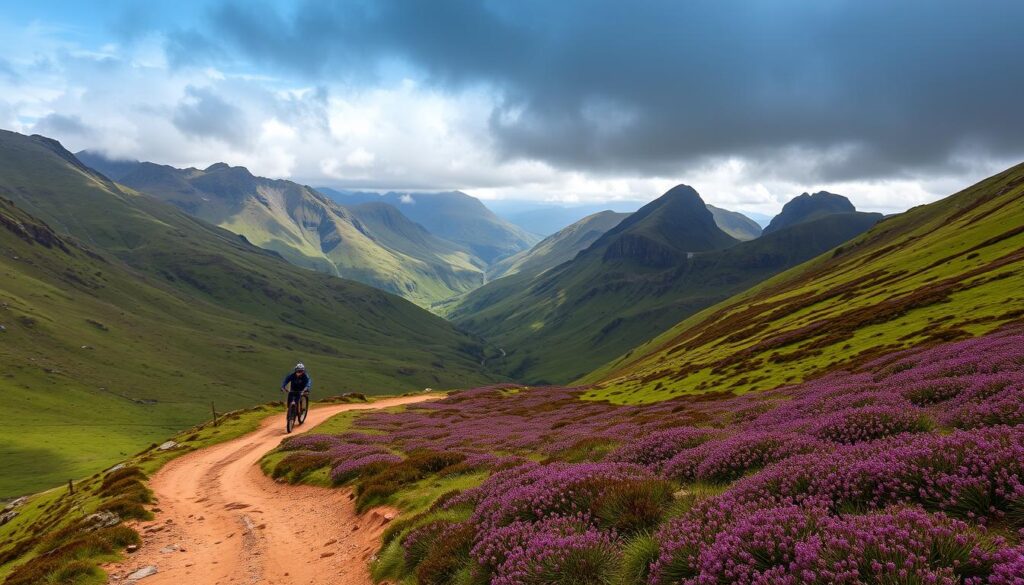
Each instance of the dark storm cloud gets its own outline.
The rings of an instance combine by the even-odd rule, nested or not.
[[[381,64],[396,60],[412,65],[436,86],[456,90],[481,84],[498,89],[501,99],[490,118],[490,128],[502,155],[545,160],[557,166],[600,172],[671,172],[722,156],[739,156],[765,168],[788,164],[778,153],[789,148],[821,160],[796,164],[805,180],[834,180],[898,176],[951,168],[958,156],[977,152],[1006,157],[1024,154],[1024,119],[1019,105],[1024,97],[1024,33],[1024,3],[1008,1],[746,1],[574,1],[381,0],[370,2],[308,2],[289,9],[250,3],[224,3],[213,9],[211,28],[195,42],[169,47],[183,63],[240,53],[258,65],[320,81],[360,79],[382,73]]]
[[[172,120],[175,127],[185,134],[196,137],[217,139],[230,144],[243,145],[248,137],[248,125],[241,110],[229,103],[209,89],[190,86],[186,90],[186,97],[176,108]]]

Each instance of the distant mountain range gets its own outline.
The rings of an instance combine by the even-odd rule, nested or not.
[[[312,188],[289,181],[268,179],[252,175],[247,169],[219,163],[204,169],[184,169],[144,162],[113,161],[90,152],[80,152],[77,156],[88,165],[122,184],[158,197],[203,220],[240,234],[256,245],[277,252],[294,264],[362,282],[407,298],[424,306],[482,285],[487,263],[472,252],[469,245],[445,240],[412,221],[379,197],[354,200],[347,206],[340,205]]]
[[[348,206],[371,202],[384,202],[394,206],[412,220],[426,227],[430,232],[463,246],[487,264],[491,264],[511,255],[527,249],[542,238],[499,217],[479,200],[460,191],[407,193],[391,192],[382,194],[353,191],[341,191],[329,188],[318,189],[340,204]]]
[[[832,248],[865,231],[881,219],[881,215],[855,212],[817,214],[813,220],[797,223],[752,240],[741,242],[719,227],[712,212],[693,189],[681,184],[615,225],[567,262],[543,271],[522,273],[490,282],[447,307],[449,317],[460,326],[491,341],[503,349],[502,370],[512,377],[533,383],[569,381],[617,355],[646,340],[666,326]]]

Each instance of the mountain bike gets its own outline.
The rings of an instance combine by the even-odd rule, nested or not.
[[[309,404],[309,396],[308,392],[303,392],[297,400],[292,400],[289,398],[286,421],[286,433],[290,433],[295,426],[300,425],[304,423],[308,414]]]

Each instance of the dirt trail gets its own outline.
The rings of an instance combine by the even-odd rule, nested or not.
[[[358,516],[347,490],[278,484],[262,473],[257,462],[285,438],[283,414],[266,418],[257,431],[234,440],[188,454],[171,461],[152,477],[150,484],[159,503],[155,521],[143,523],[138,527],[143,536],[143,547],[119,564],[107,567],[112,583],[125,583],[124,577],[139,568],[154,564],[159,572],[138,582],[143,585],[285,584],[371,584],[366,563],[378,546],[380,535],[392,512],[380,509]],[[349,410],[382,408],[429,400],[431,395],[380,400],[369,404],[330,405],[310,410],[306,423],[294,432],[306,432],[337,413]]]

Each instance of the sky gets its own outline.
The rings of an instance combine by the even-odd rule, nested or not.
[[[1024,33],[1024,2],[926,0],[643,0],[489,0],[121,1],[0,1],[0,128],[55,137],[72,150],[93,149],[114,157],[201,168],[220,161],[248,167],[254,174],[343,189],[410,190],[460,189],[483,199],[528,199],[566,203],[653,199],[678,182],[694,186],[709,203],[733,209],[771,214],[799,192],[825,190],[848,195],[860,209],[891,213],[940,198],[1024,160]]]

